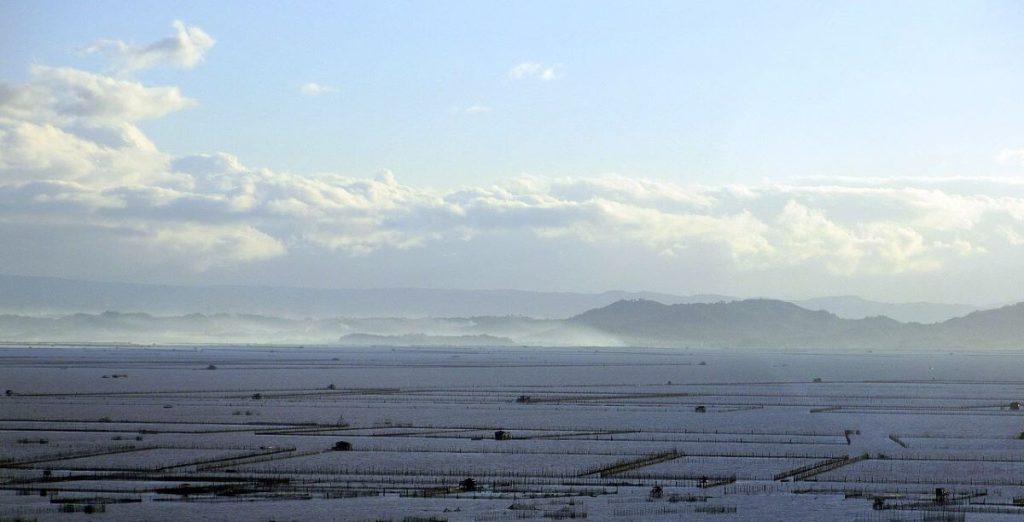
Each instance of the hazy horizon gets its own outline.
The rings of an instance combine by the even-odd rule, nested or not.
[[[905,301],[889,301],[872,299],[863,295],[851,294],[763,295],[730,295],[700,292],[676,292],[658,291],[642,288],[633,289],[613,288],[599,289],[590,291],[550,290],[534,288],[488,287],[473,288],[469,287],[388,286],[310,286],[281,284],[209,283],[171,283],[143,281],[120,281],[108,279],[77,278],[71,277],[0,273],[0,277],[8,277],[32,279],[52,279],[80,283],[140,285],[144,286],[190,288],[254,288],[341,291],[347,290],[364,291],[387,291],[394,290],[472,292],[514,292],[528,294],[566,294],[589,295],[617,294],[636,295],[661,295],[675,297],[687,297],[704,296],[743,300],[752,299],[770,299],[794,302],[811,301],[822,299],[854,299],[885,304],[928,304],[963,305],[981,308],[991,308],[1024,301],[1024,299],[996,302]]]

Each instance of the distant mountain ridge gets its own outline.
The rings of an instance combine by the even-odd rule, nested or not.
[[[618,346],[686,348],[856,350],[981,350],[1024,351],[1024,303],[978,312],[934,324],[903,323],[884,317],[844,319],[825,311],[812,311],[784,301],[761,299],[724,302],[667,305],[648,300],[621,300],[565,320],[546,320],[515,316],[447,318],[373,318],[293,319],[247,314],[192,314],[176,316],[154,316],[143,313],[72,314],[58,317],[32,317],[0,314],[0,342],[191,343],[318,344],[372,346]]]
[[[29,315],[49,314],[96,313],[112,310],[162,315],[205,314],[250,314],[288,318],[371,317],[453,317],[518,315],[542,319],[564,319],[626,299],[643,299],[666,304],[707,303],[736,301],[740,298],[716,294],[683,296],[664,293],[611,291],[600,293],[546,292],[511,290],[373,289],[319,289],[284,287],[238,286],[183,286],[101,282],[39,277],[0,275],[0,312]],[[933,323],[964,315],[978,309],[969,305],[930,303],[881,303],[850,296],[841,296],[792,301],[797,305],[813,310],[826,310],[844,318],[857,319],[881,315],[903,322]]]
[[[610,291],[601,293],[541,292],[514,290],[458,290],[402,288],[388,289],[319,289],[288,287],[235,286],[184,286],[97,282],[52,278],[0,275],[0,311],[19,314],[101,313],[110,310],[167,315],[195,313],[214,314],[220,313],[253,314],[293,318],[358,317],[453,317],[518,315],[544,319],[551,318],[561,319],[623,299],[642,298],[671,303],[728,300],[733,298],[716,295],[679,296],[649,292]]]
[[[840,317],[850,319],[859,319],[876,316],[885,316],[901,322],[935,323],[962,316],[981,309],[972,305],[922,302],[912,303],[888,303],[871,301],[855,296],[837,296],[833,297],[824,297],[793,301],[793,303],[811,310],[823,310],[828,311]]]
[[[517,344],[512,339],[490,335],[439,336],[420,334],[390,335],[350,334],[340,338],[340,344],[354,346],[366,346],[429,347],[448,346],[475,347],[486,346],[490,347],[499,346],[513,346]]]
[[[818,349],[838,348],[923,349],[1024,349],[1024,302],[997,309],[973,312],[963,317],[933,324],[903,323],[884,317],[845,320],[829,312],[809,310],[785,301],[756,299],[720,303],[667,305],[645,300],[626,300],[584,313],[567,320],[567,324],[586,327],[620,339],[627,345],[715,348],[785,348]]]

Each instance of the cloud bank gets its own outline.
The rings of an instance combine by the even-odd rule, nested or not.
[[[1024,185],[1019,178],[820,178],[781,183],[719,186],[689,185],[612,174],[589,177],[518,176],[498,183],[449,188],[403,185],[390,171],[366,178],[330,174],[302,175],[252,167],[227,152],[214,152],[175,157],[162,151],[137,127],[138,121],[157,118],[196,105],[175,86],[157,86],[70,68],[34,66],[26,84],[0,84],[0,231],[34,230],[37,240],[21,254],[28,258],[69,249],[90,250],[142,267],[175,264],[199,272],[287,258],[298,250],[350,258],[429,248],[436,244],[464,243],[468,250],[490,238],[531,238],[531,247],[556,249],[566,245],[616,245],[668,259],[708,246],[724,253],[732,271],[742,272],[808,267],[839,277],[937,272],[953,262],[1024,247]],[[214,41],[201,30],[176,23],[177,36],[144,47],[105,42],[100,48],[116,50],[126,68],[137,70],[163,63],[186,67],[197,64]],[[544,78],[553,69],[527,62],[510,70],[509,76]]]

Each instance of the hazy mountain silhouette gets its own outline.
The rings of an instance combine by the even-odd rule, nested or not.
[[[680,296],[650,292],[611,291],[602,293],[542,292],[511,290],[458,290],[401,288],[385,289],[318,289],[287,287],[238,286],[183,286],[98,282],[51,278],[0,275],[0,310],[19,314],[101,312],[113,310],[169,315],[196,313],[213,314],[221,313],[250,314],[295,318],[354,317],[451,317],[519,315],[537,318],[565,318],[624,299],[641,298],[668,303],[709,302],[732,299],[726,296],[712,295]]]
[[[1024,344],[1024,303],[978,312],[936,324],[903,323],[887,318],[844,319],[828,312],[808,310],[785,301],[760,299],[727,302],[666,305],[649,300],[622,300],[600,308],[593,309],[566,320],[544,320],[518,316],[445,318],[360,318],[294,319],[248,314],[193,314],[173,316],[155,316],[143,313],[74,314],[51,317],[0,315],[0,342],[69,342],[324,344],[414,346],[497,346],[520,345],[545,346],[643,346],[756,349],[810,349],[1019,350]]]
[[[793,301],[797,305],[810,310],[825,310],[845,319],[859,319],[877,316],[885,316],[903,322],[935,323],[962,316],[980,309],[971,305],[921,302],[913,303],[890,303],[871,301],[855,296],[835,296]]]
[[[626,300],[586,312],[568,320],[568,324],[584,326],[620,339],[628,345],[679,346],[727,348],[796,348],[819,349],[839,348],[920,349],[1015,349],[1024,345],[1024,303],[986,311],[977,311],[966,316],[931,325],[903,323],[884,317],[844,319],[826,311],[812,311],[784,301],[757,299],[721,303],[668,305],[646,300]]]
[[[713,294],[683,296],[664,293],[611,291],[600,293],[544,292],[508,290],[376,289],[322,289],[252,286],[183,286],[98,282],[52,278],[0,275],[0,311],[31,315],[45,314],[96,313],[112,310],[162,315],[205,314],[252,314],[291,318],[442,317],[497,316],[519,315],[544,319],[563,319],[625,299],[645,299],[665,304],[710,303],[739,300],[735,297]],[[850,296],[818,298],[794,302],[804,308],[829,311],[840,317],[854,319],[883,315],[904,322],[937,322],[964,315],[977,309],[968,305],[928,303],[879,303]]]
[[[343,337],[338,341],[343,345],[352,346],[400,346],[404,347],[427,346],[473,346],[477,347],[484,346],[515,346],[516,342],[508,338],[490,335],[473,335],[445,336],[418,334],[392,335],[350,334]]]

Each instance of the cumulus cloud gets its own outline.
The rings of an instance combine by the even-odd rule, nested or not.
[[[543,81],[549,81],[558,79],[564,76],[561,71],[561,67],[557,65],[547,65],[539,62],[525,61],[512,66],[507,73],[508,78],[516,80],[531,78]]]
[[[168,66],[188,69],[194,67],[202,61],[205,55],[216,43],[214,39],[197,26],[186,26],[182,21],[174,21],[172,27],[176,30],[174,35],[147,45],[138,45],[118,40],[100,40],[80,50],[81,54],[102,54],[110,57],[116,68],[125,72],[139,71],[157,66]]]
[[[664,182],[609,176],[593,178],[518,178],[497,184],[444,190],[403,185],[388,171],[368,180],[331,175],[305,176],[248,168],[232,155],[216,154],[174,159],[169,169],[190,183],[111,187],[82,183],[41,185],[15,184],[4,188],[22,191],[10,197],[23,202],[15,210],[20,214],[42,217],[73,213],[77,224],[90,220],[105,228],[122,223],[146,223],[151,229],[139,240],[153,248],[161,244],[172,253],[191,252],[199,269],[287,255],[287,245],[305,245],[357,256],[388,249],[413,250],[444,239],[460,241],[505,232],[525,232],[554,245],[564,240],[647,248],[670,255],[704,244],[725,248],[738,271],[815,265],[839,276],[936,271],[951,259],[982,255],[993,245],[1015,245],[1024,232],[1024,197],[997,197],[895,188],[866,190],[834,185],[806,186],[687,187]],[[847,211],[865,207],[890,208],[894,211],[882,218]],[[964,221],[951,225],[947,216],[961,216]]]
[[[199,271],[219,266],[232,266],[238,263],[267,259],[282,255],[287,251],[279,240],[253,227],[240,224],[226,225],[218,225],[183,223],[158,227],[150,233],[135,238],[142,247],[157,251],[161,256],[172,256],[180,260],[191,260],[184,263]]]
[[[158,118],[194,104],[175,87],[156,86],[68,68],[34,67],[26,84],[0,84],[0,235],[7,237],[31,227],[41,239],[74,237],[76,249],[92,248],[116,262],[146,254],[151,262],[171,262],[200,271],[288,258],[295,251],[333,254],[354,259],[384,252],[428,250],[438,244],[482,245],[495,237],[507,242],[529,238],[532,249],[595,245],[674,259],[692,250],[713,249],[737,272],[814,268],[838,277],[935,272],[957,261],[1024,246],[1024,185],[1019,178],[810,178],[788,183],[704,186],[617,175],[557,178],[522,176],[500,182],[444,189],[404,184],[389,170],[367,178],[325,174],[307,176],[252,167],[227,152],[174,157],[158,149],[136,125],[139,120]],[[510,76],[543,78],[548,67],[531,64],[510,71]]]
[[[61,125],[76,123],[121,125],[147,119],[157,118],[193,105],[195,101],[184,96],[177,87],[165,86],[145,86],[138,82],[119,79],[70,68],[58,68],[36,65],[30,68],[30,79],[26,84],[14,85],[0,83],[0,119],[43,122]]]
[[[135,124],[141,120],[157,118],[193,105],[194,101],[184,96],[177,87],[151,86],[69,68],[55,68],[36,65],[31,68],[29,82],[15,85],[0,83],[0,168],[6,181],[24,181],[44,179],[71,180],[102,186],[150,182],[171,183],[174,177],[167,170],[168,156],[161,152]]]
[[[300,92],[305,95],[310,96],[318,96],[326,94],[336,93],[337,89],[333,87],[313,82],[303,84],[300,88]]]

